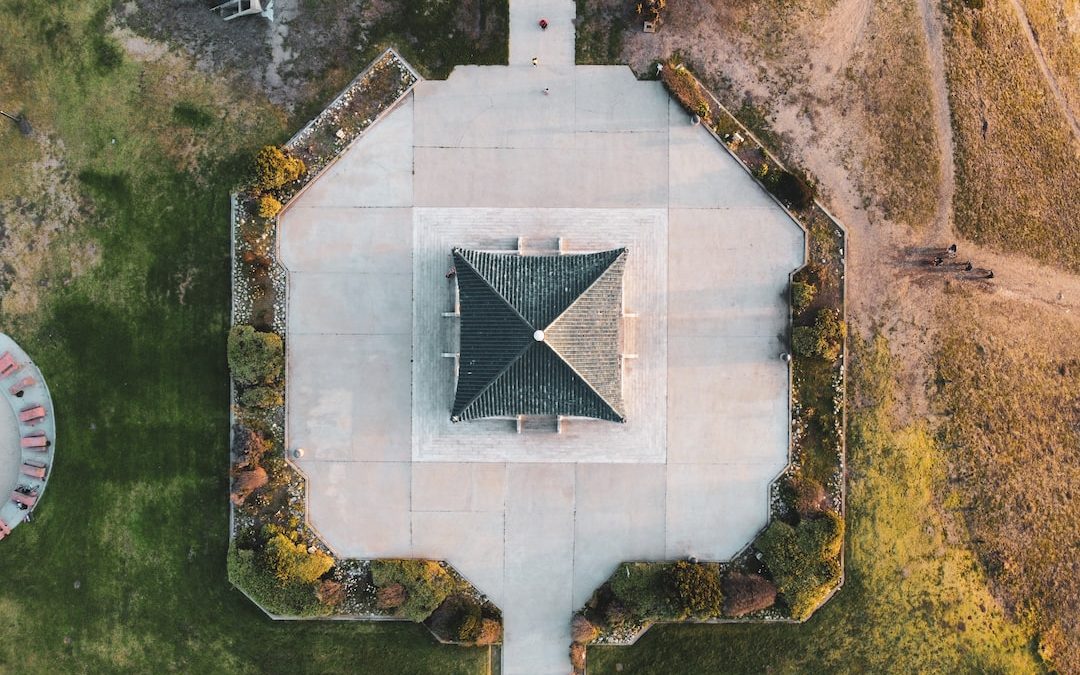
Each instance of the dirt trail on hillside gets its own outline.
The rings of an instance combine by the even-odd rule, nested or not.
[[[1032,28],[1027,15],[1020,0],[1010,0],[1017,15],[1020,25],[1038,65],[1042,77],[1052,93],[1059,108],[1068,122],[1075,137],[1080,141],[1080,125],[1058,83],[1057,79],[1047,61]]]
[[[951,237],[953,212],[952,205],[956,187],[955,182],[954,145],[944,57],[942,23],[935,4],[932,0],[918,0],[916,5],[922,21],[930,70],[934,111],[934,123],[939,155],[939,165],[941,180],[939,184],[933,232],[937,237]]]

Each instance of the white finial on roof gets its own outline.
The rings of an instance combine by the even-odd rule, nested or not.
[[[545,334],[543,330],[536,330],[533,335],[534,339],[538,342],[544,341]]]

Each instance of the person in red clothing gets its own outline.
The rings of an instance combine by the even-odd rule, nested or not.
[[[539,21],[539,25],[542,30],[546,30],[548,26],[548,22],[545,18],[541,18]]]

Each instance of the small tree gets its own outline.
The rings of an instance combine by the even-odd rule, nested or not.
[[[800,281],[796,281],[792,283],[791,292],[791,300],[793,312],[797,315],[802,313],[812,302],[816,294],[816,287],[808,283]]]
[[[454,581],[447,571],[436,561],[404,559],[406,560],[377,560],[372,563],[372,577],[376,586],[380,588],[400,583],[405,589],[405,600],[397,610],[400,615],[413,621],[422,622],[444,601],[454,588]]]
[[[670,565],[659,563],[623,563],[610,578],[610,588],[616,600],[626,607],[634,618],[641,621],[664,619],[681,619]]]
[[[787,171],[780,171],[775,176],[774,180],[769,183],[770,189],[780,201],[795,209],[800,210],[808,208],[812,203],[815,196],[815,192],[811,185],[799,176]]]
[[[405,602],[407,595],[404,585],[398,583],[394,583],[389,585],[378,588],[376,592],[376,606],[380,609],[395,609],[401,606]]]
[[[302,544],[293,542],[283,534],[277,534],[268,541],[265,551],[268,566],[282,583],[312,584],[333,567],[334,562],[332,557],[317,549],[311,552]]]
[[[297,180],[306,170],[304,162],[298,158],[288,156],[279,148],[275,146],[265,146],[257,154],[255,160],[255,167],[257,187],[263,190],[275,190],[290,182]]]
[[[276,216],[282,210],[282,205],[280,201],[271,195],[262,195],[258,201],[258,215],[262,218],[268,219]]]
[[[227,348],[229,365],[234,379],[242,385],[269,384],[278,378],[282,371],[284,360],[283,342],[277,334],[260,332],[250,325],[233,326],[229,334]]]
[[[718,567],[714,565],[693,563],[686,561],[675,562],[673,573],[676,589],[682,605],[686,613],[697,618],[711,618],[720,615],[723,598]]]
[[[818,518],[804,519],[795,527],[775,518],[753,545],[762,553],[762,558],[772,575],[778,590],[790,608],[792,617],[799,620],[806,619],[824,599],[840,579],[840,567],[838,557],[843,538],[843,521],[834,512],[825,512]]]

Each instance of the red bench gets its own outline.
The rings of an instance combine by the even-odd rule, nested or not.
[[[19,415],[20,422],[28,423],[37,421],[44,418],[46,414],[46,409],[42,406],[34,406],[20,411],[20,417]]]
[[[28,388],[35,385],[36,383],[33,377],[29,376],[25,376],[15,384],[11,386],[9,390],[12,395],[19,396]]]
[[[21,438],[21,447],[23,448],[43,450],[49,446],[49,441],[44,432],[37,432],[39,433],[30,434]]]
[[[38,479],[44,479],[46,474],[46,467],[26,462],[21,466],[21,474]]]
[[[37,495],[33,494],[28,495],[16,490],[17,491],[12,491],[10,498],[12,502],[28,507],[32,507],[36,503]]]
[[[6,352],[2,355],[0,355],[0,377],[6,377],[17,371],[20,367],[20,366],[9,352]]]

